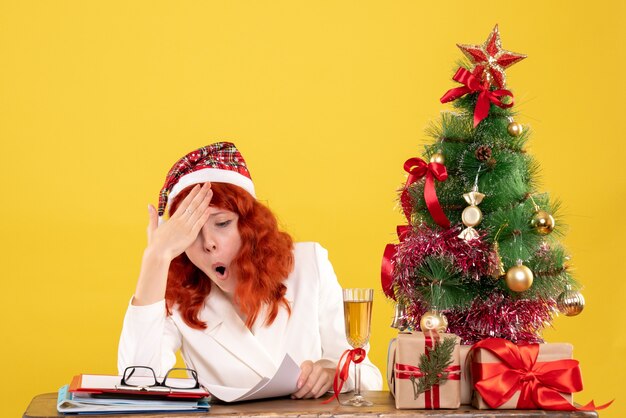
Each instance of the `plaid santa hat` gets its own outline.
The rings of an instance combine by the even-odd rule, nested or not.
[[[169,171],[159,195],[158,216],[162,217],[167,207],[182,190],[189,186],[201,183],[210,182],[227,183],[239,186],[255,197],[255,192],[253,183],[245,162],[242,156],[233,143],[227,142],[219,142],[198,149],[189,153],[176,162]]]

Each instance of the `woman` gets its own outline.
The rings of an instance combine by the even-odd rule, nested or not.
[[[216,384],[233,387],[253,387],[262,377],[271,377],[287,353],[300,365],[301,371],[292,398],[318,398],[331,388],[337,363],[344,350],[349,349],[345,336],[341,290],[325,250],[317,243],[293,243],[289,235],[278,230],[274,214],[255,199],[254,187],[244,160],[233,144],[221,142],[193,151],[174,164],[160,193],[159,210],[149,205],[148,245],[145,250],[136,290],[126,313],[119,346],[118,363],[120,374],[129,366],[151,366],[160,377],[176,363],[175,354],[179,349],[188,368],[195,369],[202,384]],[[366,358],[362,364],[361,380],[363,389],[379,390],[383,387],[380,371]],[[161,219],[169,205],[170,218],[165,222]],[[354,384],[351,377],[343,388],[350,389]]]

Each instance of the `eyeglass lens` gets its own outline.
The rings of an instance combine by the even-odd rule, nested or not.
[[[159,386],[163,386],[175,389],[194,389],[199,387],[197,372],[193,369],[181,368],[174,368],[169,370],[161,382],[156,378],[156,374],[152,368],[144,366],[127,367],[123,376],[123,383],[127,386],[144,387]]]
[[[130,367],[125,370],[124,377],[124,381],[125,385],[130,386],[154,386],[158,384],[155,373],[153,369],[149,367],[137,366],[133,367]]]
[[[175,389],[193,389],[198,387],[198,380],[197,373],[195,370],[184,368],[172,368],[166,375],[163,381],[162,385]]]

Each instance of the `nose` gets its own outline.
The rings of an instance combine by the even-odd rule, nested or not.
[[[200,232],[202,239],[202,243],[205,251],[209,252],[214,251],[217,249],[216,242],[214,238],[207,227],[203,227]]]

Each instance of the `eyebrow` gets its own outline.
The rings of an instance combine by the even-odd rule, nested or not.
[[[208,217],[211,217],[223,214],[228,214],[228,212],[224,211],[220,211],[213,213]]]

